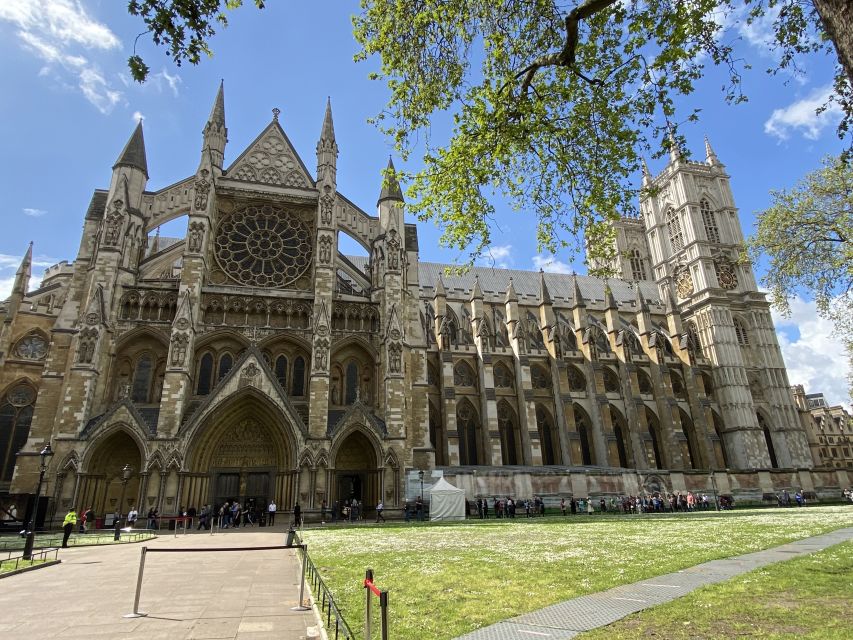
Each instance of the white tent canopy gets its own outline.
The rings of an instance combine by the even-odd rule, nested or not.
[[[458,520],[464,520],[466,516],[465,494],[463,490],[456,487],[451,484],[443,478],[440,478],[433,486],[430,491],[430,506],[429,515],[431,521]]]

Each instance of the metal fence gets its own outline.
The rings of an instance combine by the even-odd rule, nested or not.
[[[73,546],[110,544],[114,542],[114,531],[110,528],[100,530],[92,530],[85,534],[74,533],[69,540],[69,545]],[[35,535],[35,548],[46,548],[62,546],[63,533],[59,533],[41,533]],[[156,536],[156,532],[147,529],[136,530],[120,529],[120,540],[127,542],[137,542],[147,540]],[[0,536],[0,548],[1,552],[23,549],[25,539],[17,535]]]
[[[19,569],[39,563],[46,562],[50,560],[57,560],[59,548],[46,548],[38,551],[34,551],[29,559],[22,556],[11,556],[12,551],[7,552],[7,558],[4,560],[0,560],[0,569],[4,572],[15,571]],[[48,557],[53,553],[53,558]]]

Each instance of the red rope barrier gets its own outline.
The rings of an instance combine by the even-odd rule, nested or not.
[[[380,590],[374,583],[366,579],[365,579],[363,585],[367,588],[371,590],[376,596],[380,596],[381,591]]]

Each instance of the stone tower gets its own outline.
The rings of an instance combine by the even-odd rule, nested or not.
[[[740,258],[744,239],[727,172],[706,138],[704,162],[689,161],[674,144],[666,168],[654,179],[645,170],[644,185],[651,188],[641,198],[641,212],[649,247],[651,276],[660,288],[664,300],[675,293],[673,303],[684,320],[678,342],[689,358],[706,358],[714,365],[713,388],[704,391],[717,397],[723,416],[723,423],[710,425],[721,440],[728,465],[739,467],[800,467],[809,465],[808,442],[797,420],[796,410],[789,392],[789,384],[765,296],[758,290],[751,266]]]

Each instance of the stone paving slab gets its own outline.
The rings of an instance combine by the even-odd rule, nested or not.
[[[456,640],[561,640],[572,638],[585,631],[610,624],[630,614],[670,601],[687,594],[700,587],[721,582],[764,566],[814,552],[853,539],[853,528],[846,528],[818,536],[785,544],[771,549],[703,563],[683,570],[569,600],[480,629],[462,636]]]
[[[319,637],[321,624],[314,611],[291,611],[298,603],[301,572],[296,550],[247,551],[192,553],[156,553],[157,548],[200,549],[218,547],[232,548],[283,545],[284,532],[240,530],[212,535],[201,533],[173,537],[168,535],[137,544],[69,548],[60,551],[61,564],[0,580],[0,609],[3,613],[3,637],[38,640],[51,638],[188,639],[258,639],[297,640]],[[142,546],[148,546],[140,605],[147,618],[123,618],[132,611]]]

